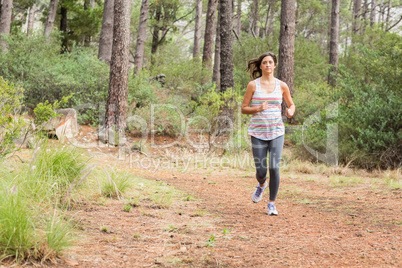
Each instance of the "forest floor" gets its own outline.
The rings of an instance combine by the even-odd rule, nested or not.
[[[118,148],[105,147],[87,150],[93,155],[92,161],[100,165],[110,165],[141,179],[134,186],[133,190],[120,199],[105,199],[101,202],[82,201],[77,203],[71,211],[80,230],[75,246],[67,251],[57,262],[57,267],[288,267],[402,267],[401,245],[402,239],[402,193],[400,187],[391,187],[385,181],[384,172],[371,173],[343,168],[317,167],[313,164],[294,161],[286,164],[281,173],[281,183],[276,204],[279,216],[267,216],[268,190],[264,194],[262,201],[255,204],[250,200],[256,184],[252,165],[246,165],[251,161],[249,153],[237,158],[215,158],[209,155],[190,151],[184,146],[177,144],[169,148],[153,150],[149,149],[146,154],[135,152],[129,157],[118,157]],[[141,197],[141,191],[158,196],[159,200]],[[83,142],[89,142],[89,132],[81,136]],[[285,145],[284,156],[289,155],[292,149]],[[160,136],[156,142],[166,143],[170,141]],[[128,213],[122,208],[130,203],[132,208]]]

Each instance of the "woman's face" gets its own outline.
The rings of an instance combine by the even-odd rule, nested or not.
[[[260,67],[263,73],[273,73],[276,66],[275,67],[275,63],[272,57],[270,56],[265,56],[261,62],[261,63]]]

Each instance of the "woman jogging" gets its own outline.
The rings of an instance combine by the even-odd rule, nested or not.
[[[272,52],[266,52],[257,59],[253,59],[248,62],[248,70],[252,79],[247,86],[242,105],[242,113],[252,115],[248,129],[248,133],[251,137],[252,147],[252,151],[256,168],[256,177],[259,184],[252,196],[252,201],[256,203],[262,199],[262,194],[266,187],[269,186],[269,192],[268,215],[278,215],[275,205],[275,201],[278,191],[280,178],[279,173],[280,162],[284,141],[285,128],[282,119],[281,112],[282,96],[289,108],[286,111],[286,116],[290,118],[294,113],[296,108],[292,100],[287,84],[274,77],[274,71],[277,64],[277,58]],[[269,184],[267,181],[267,156],[269,152]]]

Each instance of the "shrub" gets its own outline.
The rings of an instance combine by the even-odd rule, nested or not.
[[[98,114],[99,108],[106,102],[109,74],[109,69],[108,65],[98,60],[95,51],[88,48],[81,48],[75,47],[71,53],[60,54],[60,37],[54,36],[48,39],[39,34],[29,37],[22,33],[8,36],[6,39],[8,46],[13,48],[0,55],[0,74],[12,82],[21,84],[25,90],[24,95],[24,103],[28,106],[32,108],[38,104],[47,100],[51,103],[73,93],[74,95],[64,107],[69,106],[74,108],[79,111],[78,119],[80,123],[90,123],[98,121]]]
[[[400,110],[402,99],[399,82],[402,74],[402,51],[399,46],[402,41],[402,37],[395,34],[378,31],[373,32],[379,34],[365,45],[356,47],[356,51],[352,56],[355,63],[349,67],[341,65],[339,69],[338,86],[331,94],[319,96],[317,91],[306,105],[312,106],[326,104],[323,100],[338,101],[338,110],[335,118],[326,118],[326,109],[321,110],[321,118],[325,119],[308,126],[303,134],[305,144],[321,152],[325,151],[326,131],[328,123],[338,123],[338,147],[340,163],[347,164],[352,161],[355,166],[371,169],[376,168],[399,168],[402,161],[402,147],[400,141],[402,137],[402,116]],[[296,142],[301,146],[302,140],[300,134],[295,135]],[[355,70],[358,61],[360,70]],[[373,34],[370,29],[368,35]]]
[[[161,47],[157,57],[155,57],[155,63],[152,68],[152,75],[165,74],[166,76],[166,87],[186,95],[190,95],[196,84],[204,84],[210,81],[211,74],[211,70],[203,67],[199,59],[188,59],[187,54],[182,53],[182,47],[172,44],[168,44],[162,47]]]
[[[21,131],[26,124],[20,116],[19,118],[20,107],[21,109],[21,103],[23,96],[23,92],[22,88],[11,83],[5,80],[0,75],[0,158],[1,158],[13,151],[15,147],[14,139],[18,138],[21,134]]]

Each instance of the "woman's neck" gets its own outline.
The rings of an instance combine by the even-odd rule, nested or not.
[[[261,80],[265,81],[269,83],[274,81],[275,79],[274,75],[273,74],[273,73],[269,74],[264,74],[260,77],[260,81]]]

